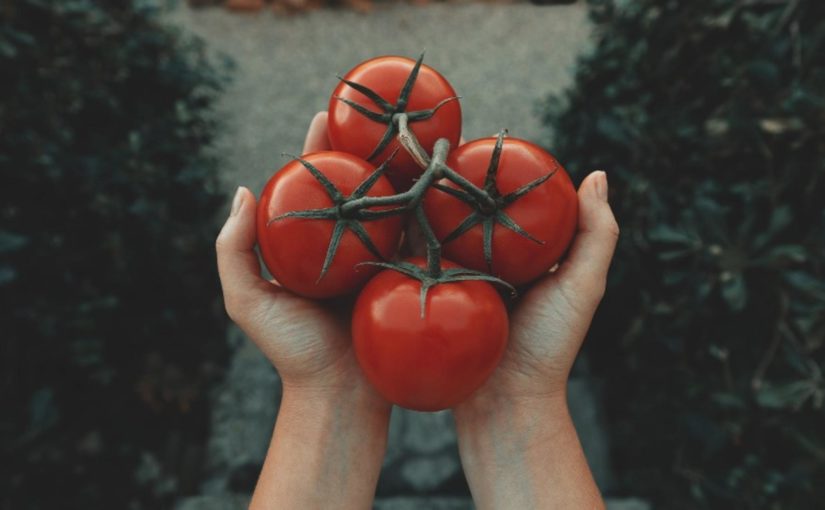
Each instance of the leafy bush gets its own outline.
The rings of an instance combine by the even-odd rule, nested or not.
[[[606,378],[616,464],[623,490],[653,498],[657,508],[792,509],[820,507],[825,499],[825,347],[825,1],[719,0],[611,2],[590,0],[590,9],[597,33],[594,51],[580,60],[573,90],[548,102],[546,119],[555,133],[555,151],[574,171],[607,168],[611,186],[611,200],[623,232],[606,297],[588,343],[592,358]]]
[[[217,128],[208,113],[223,79],[197,42],[186,40],[160,23],[151,3],[95,0],[19,0],[0,2],[0,173],[0,279],[2,323],[0,442],[0,508],[161,508],[177,493],[192,489],[197,479],[207,417],[205,386],[220,371],[225,327],[214,268],[214,214],[224,202],[217,188],[215,161],[202,153]]]

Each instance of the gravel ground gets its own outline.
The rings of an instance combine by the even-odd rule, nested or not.
[[[235,60],[234,82],[218,105],[228,127],[217,148],[226,161],[226,184],[228,189],[243,184],[258,192],[274,170],[285,164],[280,152],[298,153],[310,120],[317,111],[324,110],[340,75],[365,59],[382,54],[396,54],[414,57],[426,49],[425,62],[440,70],[463,98],[464,136],[468,139],[490,135],[502,128],[509,128],[512,136],[541,141],[549,139],[536,114],[538,102],[552,92],[558,92],[569,84],[576,56],[588,42],[589,29],[583,5],[543,7],[526,4],[464,4],[454,2],[420,7],[404,4],[380,4],[368,15],[346,10],[325,9],[291,17],[277,16],[267,10],[254,14],[232,14],[217,8],[197,10],[178,8],[170,17],[191,31],[205,37],[213,49]]]
[[[167,14],[170,21],[207,39],[210,49],[235,61],[233,81],[217,106],[227,128],[214,146],[224,161],[224,181],[228,195],[240,183],[258,193],[271,174],[284,163],[280,152],[299,153],[309,121],[316,112],[324,109],[339,75],[363,60],[381,54],[398,54],[413,57],[426,48],[426,62],[443,72],[463,98],[464,136],[468,139],[490,135],[506,126],[513,135],[547,144],[549,135],[540,124],[537,104],[550,93],[557,93],[570,83],[576,55],[587,47],[589,31],[584,5],[543,7],[521,4],[448,3],[423,6],[404,4],[380,4],[368,15],[345,10],[326,9],[291,17],[277,16],[267,10],[254,14],[233,14],[217,8],[194,10],[181,6]],[[214,397],[213,432],[209,447],[208,479],[203,486],[203,496],[182,501],[179,508],[242,508],[263,458],[277,410],[280,384],[274,371],[237,329],[231,328],[228,340],[235,350],[227,378]],[[417,413],[395,409],[391,424],[390,442],[378,490],[376,508],[472,508],[458,460],[450,413]],[[570,386],[571,410],[598,483],[605,490],[611,485],[606,438],[601,418],[597,384],[579,367]]]

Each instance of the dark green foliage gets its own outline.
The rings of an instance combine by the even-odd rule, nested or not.
[[[207,420],[205,386],[221,369],[224,327],[214,266],[214,214],[223,204],[217,189],[215,162],[202,153],[216,131],[208,112],[222,81],[199,43],[185,40],[159,23],[151,3],[95,0],[17,0],[0,2],[0,287],[2,306],[0,369],[0,509],[111,508],[164,508],[176,493],[191,491],[197,479]]]
[[[598,30],[594,52],[580,61],[574,89],[563,99],[549,101],[546,118],[556,134],[555,152],[574,172],[606,168],[622,235],[607,294],[589,340],[590,355],[606,378],[615,458],[624,491],[653,498],[656,508],[786,509],[821,508],[825,499],[825,347],[825,5],[821,0],[701,0],[679,1],[638,0],[630,2],[591,1],[590,9]]]

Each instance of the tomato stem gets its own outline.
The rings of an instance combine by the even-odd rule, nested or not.
[[[413,210],[423,199],[424,195],[433,182],[442,176],[445,167],[444,163],[449,149],[449,143],[446,139],[442,138],[435,143],[432,159],[428,157],[429,161],[428,167],[415,184],[407,191],[393,195],[377,197],[365,196],[344,202],[340,207],[343,214],[361,213],[365,219],[373,215],[375,219]],[[390,205],[404,205],[387,211],[367,211],[366,208],[385,206]]]
[[[416,219],[426,240],[427,248],[428,275],[433,278],[439,278],[441,274],[441,245],[426,217],[422,203],[425,194],[435,181],[443,176],[446,170],[455,173],[446,166],[445,162],[450,146],[449,141],[445,138],[437,139],[433,149],[433,156],[429,157],[424,150],[418,143],[415,137],[407,128],[405,114],[397,115],[400,132],[410,134],[407,140],[412,146],[414,151],[419,150],[427,162],[426,169],[417,182],[407,191],[395,195],[379,197],[362,196],[351,200],[347,200],[339,205],[339,212],[341,216],[346,217],[354,216],[364,220],[380,218],[403,213],[414,209]],[[368,210],[368,208],[389,205],[402,205],[392,209],[381,211]]]
[[[500,132],[488,168],[483,189],[477,186],[446,165],[451,143],[445,138],[439,138],[434,145],[431,158],[409,129],[407,114],[395,113],[392,122],[397,123],[399,143],[421,163],[427,163],[424,172],[408,191],[392,195],[376,197],[366,194],[385,172],[387,165],[398,149],[348,196],[344,196],[322,173],[307,161],[297,158],[325,189],[335,205],[324,209],[291,212],[271,219],[269,223],[290,217],[313,219],[330,219],[336,222],[319,280],[325,275],[346,229],[352,231],[369,251],[378,258],[382,258],[360,221],[372,221],[413,211],[427,245],[427,271],[418,269],[415,277],[422,281],[421,305],[423,317],[427,292],[432,285],[467,279],[481,279],[506,285],[501,280],[483,273],[461,270],[460,274],[441,269],[441,244],[426,216],[422,202],[427,191],[432,187],[455,196],[475,209],[457,228],[443,239],[444,243],[450,242],[478,224],[483,226],[484,257],[490,272],[492,271],[492,238],[495,225],[499,224],[534,242],[544,243],[524,230],[504,212],[504,208],[553,177],[557,169],[526,184],[515,191],[502,195],[497,188],[496,175],[506,130]],[[445,178],[459,187],[454,188],[435,181]],[[372,264],[395,268],[394,264],[381,262]],[[397,206],[380,210],[373,208]]]
[[[393,116],[393,122],[396,124],[398,131],[397,139],[400,145],[411,155],[414,160],[421,168],[426,169],[430,166],[430,158],[425,149],[421,146],[414,133],[409,129],[408,122],[408,115],[405,113],[398,113]]]
[[[446,166],[444,168],[444,177],[458,185],[470,195],[477,203],[479,207],[494,211],[497,207],[495,200],[488,192],[476,186],[471,182],[450,168]]]
[[[446,159],[450,148],[448,139],[442,138],[438,139],[434,146],[432,160],[426,155],[426,151],[421,147],[413,133],[407,129],[405,114],[395,114],[398,119],[400,132],[398,136],[399,143],[419,162],[417,154],[424,154],[427,162],[424,172],[418,182],[428,180],[428,186],[435,180],[445,177],[461,187],[474,198],[480,207],[495,211],[496,205],[494,197],[485,189],[481,189],[446,165]],[[434,173],[434,178],[429,181],[430,173]],[[404,135],[405,129],[410,135]]]
[[[418,204],[415,210],[416,219],[421,227],[421,231],[425,238],[427,247],[427,256],[428,274],[433,278],[439,278],[441,275],[441,245],[432,229],[431,225],[426,217],[422,204]]]
[[[482,227],[483,252],[488,271],[492,273],[493,259],[493,235],[496,223],[535,243],[544,244],[542,240],[535,237],[518,225],[505,211],[507,207],[551,178],[557,173],[558,167],[553,169],[548,173],[532,181],[509,193],[502,195],[497,185],[497,174],[507,130],[503,129],[499,133],[487,169],[483,189],[476,186],[445,166],[444,173],[445,177],[459,185],[463,190],[452,188],[436,183],[434,187],[459,199],[474,209],[454,230],[442,239],[442,243],[446,244],[459,237],[480,223]]]

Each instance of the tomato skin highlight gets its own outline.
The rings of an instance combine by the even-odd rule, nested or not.
[[[383,397],[397,405],[419,411],[435,411],[453,407],[469,396],[484,383],[497,366],[506,347],[509,328],[508,314],[500,295],[490,283],[478,280],[439,284],[430,288],[427,296],[425,317],[421,318],[420,299],[421,282],[392,270],[383,270],[364,287],[356,302],[352,320],[352,335],[355,354],[366,377]],[[427,265],[422,258],[409,259],[421,268]],[[448,261],[442,261],[442,268],[459,267]]]
[[[555,158],[540,147],[528,141],[507,137],[504,141],[497,174],[497,186],[501,194],[505,195],[532,181],[557,169],[555,175],[502,210],[527,232],[545,244],[539,244],[526,238],[499,224],[493,227],[492,274],[514,285],[524,284],[543,275],[560,260],[567,250],[577,229],[578,217],[578,196],[568,174]],[[425,212],[437,237],[442,240],[454,230],[473,210],[469,205],[435,188],[430,188],[424,199]],[[454,150],[448,157],[447,165],[479,187],[483,187],[496,139],[492,137],[469,142]],[[484,257],[482,225],[478,224],[454,240],[443,244],[445,256],[468,268],[490,272]],[[441,184],[457,188],[454,184],[444,179]]]
[[[341,81],[333,91],[328,108],[328,134],[333,149],[348,152],[366,159],[376,147],[386,131],[386,125],[369,119],[335,97],[341,97],[354,101],[373,111],[381,113],[381,109],[363,94]],[[362,62],[347,73],[344,78],[368,87],[395,106],[402,88],[415,64],[415,60],[398,56],[382,56]],[[460,103],[456,100],[443,105],[430,119],[410,122],[409,126],[424,149],[430,154],[437,139],[446,137],[453,147],[458,146],[462,127]],[[443,100],[457,95],[448,81],[439,72],[422,63],[405,112],[431,109]],[[387,175],[398,191],[405,191],[423,171],[403,147],[391,163]],[[370,162],[379,165],[400,145],[394,139],[388,146]]]
[[[328,298],[353,292],[363,285],[378,269],[367,265],[356,267],[361,262],[377,260],[352,231],[345,231],[332,264],[323,278],[319,278],[335,224],[334,220],[321,219],[287,218],[269,223],[271,219],[288,212],[331,207],[334,203],[323,187],[298,160],[294,160],[281,167],[266,184],[259,200],[256,219],[257,239],[262,258],[268,270],[282,286],[297,294],[312,298]],[[366,161],[350,154],[332,151],[323,151],[305,155],[301,157],[318,168],[338,189],[343,195],[349,196],[376,168]],[[401,217],[396,217],[361,222],[374,244],[385,259],[391,258],[398,246],[401,233]],[[383,196],[395,194],[394,189],[387,178],[382,175],[368,192],[366,196]]]

